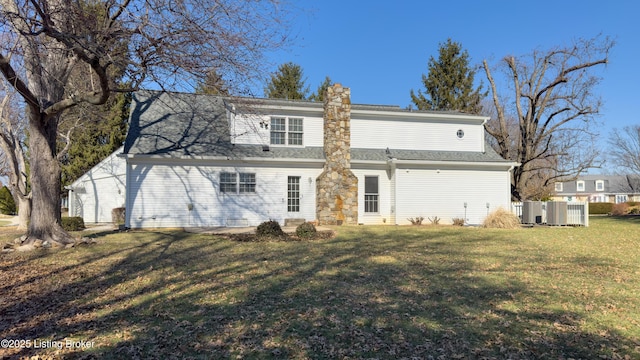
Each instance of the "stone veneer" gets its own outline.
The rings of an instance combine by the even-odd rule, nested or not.
[[[326,160],[323,171],[316,180],[316,211],[319,224],[329,225],[356,224],[358,216],[358,179],[352,172],[350,168],[350,112],[351,108],[350,95],[350,90],[337,83],[327,89],[324,100],[324,151]]]

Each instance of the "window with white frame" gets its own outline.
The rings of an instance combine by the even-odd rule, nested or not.
[[[597,191],[604,191],[604,181],[602,180],[596,180],[595,185],[596,192]]]
[[[364,209],[365,213],[378,213],[379,205],[379,191],[378,176],[365,176],[365,186],[364,205]]]
[[[278,145],[303,146],[303,118],[273,117],[272,116],[270,124],[270,145]]]
[[[255,173],[242,173],[220,172],[220,193],[234,194],[255,193],[256,191],[256,177]]]
[[[562,192],[563,190],[563,183],[559,182],[556,182],[555,185],[555,191],[558,192]]]
[[[626,195],[616,195],[615,200],[616,204],[621,203],[623,203],[627,202],[628,198],[628,196]]]
[[[576,184],[576,190],[579,191],[585,191],[585,182],[581,180],[578,180]]]

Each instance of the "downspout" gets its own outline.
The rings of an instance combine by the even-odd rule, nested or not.
[[[389,158],[387,161],[388,171],[390,182],[390,215],[389,224],[397,225],[396,218],[396,204],[397,200],[396,191],[397,186],[396,177],[396,164],[397,158]]]
[[[485,150],[486,142],[486,135],[485,124],[488,122],[489,118],[485,118],[483,121],[482,126],[483,131],[481,145],[481,151],[484,155],[486,148]]]

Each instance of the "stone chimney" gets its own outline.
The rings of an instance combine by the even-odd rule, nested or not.
[[[327,89],[324,99],[324,151],[326,160],[323,171],[316,180],[317,192],[316,206],[317,218],[320,224],[329,225],[356,224],[358,216],[358,179],[350,170],[350,112],[351,108],[350,95],[350,90],[337,83]]]

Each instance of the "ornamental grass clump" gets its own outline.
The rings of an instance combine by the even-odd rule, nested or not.
[[[483,227],[488,228],[513,229],[521,228],[520,220],[515,214],[502,208],[498,208],[498,209],[488,214],[483,223]]]

